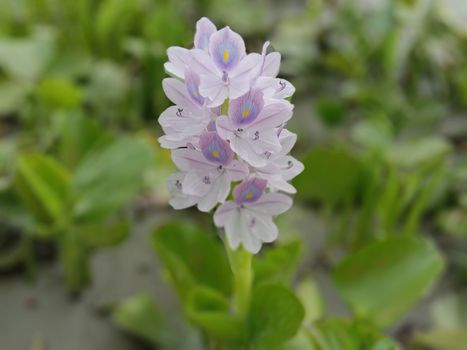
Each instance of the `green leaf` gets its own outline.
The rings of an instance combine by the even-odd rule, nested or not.
[[[29,85],[19,82],[8,81],[0,83],[0,118],[5,115],[7,115],[16,111],[20,108],[31,89]]]
[[[61,160],[69,167],[72,169],[76,167],[79,163],[91,150],[95,150],[100,146],[106,145],[111,139],[110,134],[106,133],[95,119],[88,118],[81,115],[72,113],[66,117],[61,126],[61,134],[59,146],[59,152]]]
[[[334,274],[334,279],[338,290],[353,310],[357,316],[370,321],[380,327],[386,327],[391,325],[407,312],[413,304],[433,285],[443,268],[443,260],[434,246],[425,240],[406,237],[396,237],[372,243],[343,260],[337,267]]]
[[[305,170],[295,179],[294,184],[297,189],[297,196],[304,199],[321,201],[335,203],[346,199],[355,194],[359,183],[359,179],[363,171],[361,162],[351,154],[343,149],[333,148],[314,148],[303,160]]]
[[[283,282],[288,283],[296,269],[302,250],[302,242],[298,241],[294,241],[292,242],[284,243],[267,250],[264,254],[253,259],[253,266],[255,278],[255,283],[274,282]]]
[[[83,225],[71,228],[74,232],[85,245],[91,248],[102,247],[116,245],[127,238],[129,230],[129,223],[124,220],[109,224],[105,224]]]
[[[465,349],[465,345],[467,342],[467,328],[461,328],[457,329],[436,329],[428,332],[422,333],[423,332],[416,333],[414,342],[420,345],[428,347],[431,349],[442,350],[461,350]]]
[[[297,288],[296,292],[299,299],[304,307],[305,311],[305,315],[304,322],[310,324],[314,322],[323,316],[324,312],[324,303],[317,285],[311,278],[306,278],[300,282]]]
[[[54,53],[54,45],[55,37],[52,31],[47,28],[40,28],[32,37],[23,39],[6,39],[0,40],[0,67],[13,78],[26,81],[35,81],[46,68],[50,61]]]
[[[208,286],[219,291],[225,295],[229,295],[232,288],[232,277],[226,254],[218,239],[197,228],[192,224],[184,223],[177,223],[173,222],[162,225],[153,232],[152,239],[154,247],[170,274],[172,280],[181,295],[186,295],[191,287],[198,284]]]
[[[365,324],[353,321],[341,319],[330,319],[316,323],[311,333],[311,335],[317,345],[316,350],[398,350],[399,348],[393,340],[387,338],[376,330]]]
[[[59,250],[62,272],[67,286],[70,292],[78,292],[91,283],[91,272],[89,250],[83,243],[73,230],[64,232],[59,237]]]
[[[211,337],[229,343],[241,343],[245,341],[246,335],[246,331],[244,327],[244,323],[240,320],[233,317],[229,312],[229,300],[222,294],[212,288],[198,287],[193,288],[187,298],[185,307],[189,319],[203,329]]]
[[[256,350],[265,349],[270,350],[275,349],[279,349],[282,344],[291,338],[296,334],[305,315],[305,311],[299,300],[290,289],[284,286],[272,284],[271,285],[263,284],[254,289],[249,316],[249,324],[251,348]]]
[[[21,155],[17,162],[14,184],[15,189],[24,204],[37,220],[43,223],[53,223],[59,221],[65,214],[66,199],[68,194],[69,175],[65,169],[53,159],[44,155],[37,154]]]
[[[50,107],[62,109],[73,109],[78,107],[82,100],[83,96],[81,90],[72,81],[62,78],[46,78],[40,82],[37,88],[37,92],[38,96],[43,103]]]
[[[140,294],[131,297],[117,305],[112,316],[114,323],[116,323],[118,327],[127,332],[142,338],[156,345],[164,341],[167,336],[166,322],[164,322],[164,318],[154,300],[152,297],[146,294]]]
[[[108,146],[91,153],[78,165],[71,183],[72,198],[74,203],[73,214],[78,221],[99,221],[106,218],[127,203],[140,190],[143,173],[152,164],[152,153],[149,146],[137,140],[129,138],[121,138]]]
[[[438,218],[439,226],[446,232],[454,236],[463,237],[467,237],[467,209],[463,208],[456,208],[441,212]]]

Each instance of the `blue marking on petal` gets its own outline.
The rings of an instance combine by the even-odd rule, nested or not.
[[[199,90],[200,79],[198,75],[190,70],[186,70],[185,75],[185,84],[188,92],[193,101],[197,103],[197,104],[201,106],[204,104],[205,98],[200,95]]]
[[[267,180],[256,178],[244,181],[239,185],[234,188],[233,195],[234,199],[237,204],[247,203],[251,203],[257,201],[262,195],[267,184]]]
[[[227,165],[231,162],[233,157],[233,153],[231,149],[229,144],[218,136],[216,132],[206,132],[201,135],[199,144],[202,152],[205,158],[211,162],[220,164]]]
[[[234,124],[238,126],[242,125],[246,125],[252,123],[258,116],[262,109],[264,105],[263,96],[262,92],[258,90],[250,90],[249,92],[242,96],[234,100],[232,100],[229,106],[229,115]]]

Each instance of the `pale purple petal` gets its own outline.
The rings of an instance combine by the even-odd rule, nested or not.
[[[239,207],[232,201],[227,201],[218,207],[214,215],[214,222],[217,227],[224,227],[229,220],[237,209]]]
[[[291,150],[295,144],[297,139],[297,135],[293,133],[286,129],[282,129],[279,136],[279,140],[281,144],[282,147],[281,154],[288,154]]]
[[[216,167],[204,157],[202,153],[196,150],[186,148],[188,149],[177,149],[172,151],[171,156],[172,154],[172,159],[175,164],[179,169],[184,171],[212,169]]]
[[[253,233],[251,227],[251,219],[246,210],[240,210],[240,224],[241,232],[238,233],[241,235],[241,240],[242,244],[246,250],[253,254],[258,253],[261,248],[262,244],[261,240],[256,237]]]
[[[193,115],[184,115],[187,113],[184,109],[177,106],[172,106],[163,111],[158,120],[160,125],[163,127],[165,133],[170,134],[170,133],[179,132],[186,133],[186,135],[199,135],[206,127],[210,119],[201,116]]]
[[[201,135],[199,144],[202,152],[205,158],[211,162],[224,165],[228,165],[232,161],[233,157],[233,153],[228,143],[224,140],[215,132],[206,132]]]
[[[267,152],[273,153],[277,153],[281,151],[281,145],[278,137],[274,129],[268,129],[270,130],[257,131],[251,136],[250,143],[253,150],[256,154],[264,155]]]
[[[228,86],[224,83],[220,77],[213,75],[202,74],[200,78],[200,82],[199,91],[201,95],[209,99],[208,107],[216,107],[222,105],[225,100],[229,94],[229,90]]]
[[[286,101],[275,101],[265,105],[259,115],[253,123],[248,126],[250,128],[261,131],[271,129],[279,126],[290,119],[293,113],[293,105]]]
[[[233,132],[236,128],[231,121],[229,117],[225,116],[221,116],[216,119],[216,130],[218,134],[222,139],[227,140],[231,140],[233,135]]]
[[[165,63],[164,66],[165,70],[171,75],[183,79],[184,75],[185,67],[190,64],[191,59],[190,54],[190,50],[180,47],[169,47],[167,51],[169,62]]]
[[[299,161],[293,157],[289,155],[285,155],[287,156],[282,156],[278,158],[274,161],[277,166],[281,169],[281,174],[284,179],[288,181],[290,181],[304,170],[304,165]]]
[[[241,242],[242,237],[244,228],[243,229],[242,224],[241,215],[239,210],[232,210],[224,226],[227,239],[230,246],[235,251],[239,246]]]
[[[273,97],[278,99],[287,98],[291,97],[295,92],[295,87],[288,81],[284,79],[278,78],[276,79],[275,80],[276,88]]]
[[[271,77],[275,77],[278,75],[281,61],[281,54],[277,52],[272,52],[266,56],[263,68],[261,74],[262,76]]]
[[[208,19],[206,17],[202,17],[201,19],[197,21],[196,26],[196,31],[194,40],[194,44],[195,48],[205,50],[209,49],[209,40],[212,34],[216,32],[217,30],[216,26]]]
[[[256,119],[263,108],[264,104],[262,91],[257,90],[251,90],[244,95],[238,98],[231,101],[229,105],[229,116],[235,126],[241,126],[252,123]]]
[[[250,230],[255,237],[261,241],[268,243],[272,242],[277,239],[278,235],[278,230],[277,226],[273,223],[271,215],[260,215],[256,213],[247,211],[246,209],[246,213],[249,213],[249,226]]]
[[[222,72],[218,69],[209,55],[209,54],[202,50],[198,49],[191,49],[190,54],[191,60],[189,64],[190,68],[197,72],[200,76],[204,74],[209,75],[216,75],[222,78]]]
[[[266,165],[267,161],[262,154],[257,154],[254,150],[251,144],[252,141],[234,135],[230,141],[231,149],[244,160],[254,167],[261,167]]]
[[[196,204],[198,200],[198,197],[184,194],[182,190],[182,184],[185,174],[183,173],[175,173],[170,175],[167,179],[167,183],[169,192],[173,197],[168,203],[176,210],[180,209],[184,209],[192,206]]]
[[[198,208],[200,211],[207,212],[213,209],[218,202],[223,202],[226,198],[230,189],[230,182],[227,181],[225,177],[221,175],[216,178],[212,180],[211,186],[208,192],[199,200],[198,204]]]
[[[262,56],[256,53],[251,53],[244,57],[233,70],[229,74],[230,79],[236,79],[247,78],[250,80],[254,79],[259,74],[262,64]]]
[[[233,31],[229,27],[225,27],[214,34],[210,37],[209,51],[212,58],[217,67],[222,71],[229,71],[236,67],[238,63],[242,60],[246,53],[244,41],[239,34]]]
[[[257,201],[263,194],[265,188],[267,184],[266,180],[255,177],[251,179],[243,181],[243,182],[235,187],[233,191],[233,196],[234,200],[237,204],[250,203]]]
[[[185,84],[181,81],[177,79],[171,78],[165,78],[162,82],[164,92],[169,99],[176,105],[182,108],[185,108],[189,110],[197,110],[199,107],[192,99],[186,88]]]
[[[255,212],[259,214],[275,216],[281,214],[290,209],[292,205],[292,200],[289,196],[279,193],[266,193],[255,202],[253,203],[246,203],[244,204],[246,208]]]
[[[183,186],[183,192],[189,195],[198,196],[198,197],[205,196],[210,190],[212,183],[215,179],[212,179],[208,171],[197,171],[193,170],[187,172],[182,184]]]
[[[249,173],[249,169],[247,165],[243,162],[237,160],[233,160],[232,163],[225,167],[232,181],[238,181],[242,180],[247,177]]]
[[[192,100],[200,106],[203,106],[204,102],[204,97],[200,95],[199,91],[200,79],[199,75],[193,71],[189,69],[188,68],[185,72],[185,83],[187,91]]]

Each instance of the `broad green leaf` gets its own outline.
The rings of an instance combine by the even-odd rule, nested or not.
[[[211,337],[229,343],[241,343],[245,341],[246,336],[246,332],[244,323],[230,314],[229,307],[229,301],[224,295],[213,289],[205,287],[194,287],[188,295],[185,307],[189,319],[200,327]]]
[[[380,327],[386,327],[391,325],[406,313],[419,298],[426,293],[436,280],[443,268],[443,259],[431,243],[421,239],[406,237],[396,237],[371,243],[360,250],[344,259],[337,267],[334,274],[334,279],[338,290],[358,317],[368,320]]]
[[[439,225],[443,230],[449,234],[460,237],[467,237],[467,208],[456,208],[454,209],[448,210],[441,212],[438,218]]]
[[[61,126],[61,135],[59,145],[59,152],[61,160],[70,168],[74,169],[85,156],[92,150],[97,150],[98,146],[102,146],[108,143],[111,139],[110,134],[106,133],[96,120],[72,113],[66,117]]]
[[[305,311],[304,323],[310,324],[318,319],[323,316],[324,312],[324,303],[317,285],[311,278],[306,278],[300,282],[297,288],[296,294],[304,307]]]
[[[54,78],[50,77],[41,81],[37,87],[37,94],[40,100],[49,107],[63,109],[73,109],[78,107],[82,100],[83,96],[81,90],[72,81],[62,78]]]
[[[362,323],[343,319],[330,319],[316,323],[310,334],[316,345],[316,350],[398,350],[399,348],[396,342],[386,337],[375,329]]]
[[[427,138],[411,140],[411,141],[403,143],[395,144],[390,151],[389,158],[394,162],[404,168],[412,169],[418,167],[435,164],[444,158],[451,150],[451,146],[445,139],[438,137],[427,137]]]
[[[420,332],[416,333],[414,342],[420,345],[428,346],[430,349],[443,350],[464,350],[467,343],[467,328],[462,329],[436,329],[425,333]]]
[[[30,92],[31,88],[29,85],[19,82],[8,81],[0,83],[0,117],[7,115],[16,111],[19,109],[27,95]]]
[[[355,194],[359,183],[359,179],[363,171],[361,162],[348,152],[342,149],[334,148],[314,148],[303,160],[306,169],[295,179],[294,184],[297,189],[297,196],[307,200],[316,200],[334,203],[341,201]]]
[[[82,225],[71,228],[73,231],[85,245],[91,248],[103,247],[107,246],[116,245],[127,238],[129,230],[129,223],[124,220],[115,223],[107,224]]]
[[[467,3],[462,0],[440,0],[437,2],[438,6],[437,12],[442,20],[459,34],[467,38],[467,24],[465,20],[467,16]]]
[[[302,250],[302,244],[299,240],[287,243],[281,244],[267,250],[260,256],[253,259],[253,266],[255,277],[255,283],[276,282],[283,282],[288,283],[292,277],[298,263]]]
[[[182,296],[187,294],[190,288],[196,285],[204,285],[217,290],[225,295],[229,295],[232,286],[232,276],[225,251],[219,239],[202,230],[196,228],[193,224],[169,222],[159,227],[153,232],[152,239],[154,247],[157,253],[162,260],[170,275],[173,282]]]
[[[44,155],[37,154],[21,155],[17,162],[14,183],[15,189],[24,204],[37,220],[44,223],[53,223],[58,221],[64,217],[66,208],[65,206],[68,193],[69,175],[67,171],[53,159]]]
[[[122,138],[104,148],[91,153],[78,165],[71,183],[72,198],[74,203],[73,214],[78,221],[99,221],[114,213],[134,197],[140,188],[144,171],[151,165],[152,153],[149,146],[137,140],[129,138]]]
[[[118,327],[131,334],[135,335],[155,344],[163,343],[168,336],[166,327],[166,323],[162,314],[153,298],[146,294],[140,294],[131,297],[118,304],[113,312],[113,320],[117,325]]]
[[[28,81],[35,81],[46,68],[50,61],[54,53],[54,45],[55,37],[52,31],[47,28],[42,28],[29,38],[15,39],[4,39],[0,40],[0,67],[13,78]]]
[[[305,316],[305,312],[303,307],[298,299],[290,289],[281,285],[269,284],[262,284],[254,289],[252,299],[249,316],[249,325],[251,349],[258,350],[266,349],[268,350],[279,349],[282,344],[293,337],[297,332]]]
[[[341,124],[344,118],[346,113],[346,109],[342,99],[327,97],[329,98],[322,98],[317,101],[317,112],[323,123],[330,127],[337,126]]]
[[[88,285],[91,281],[90,254],[89,250],[83,243],[73,230],[72,230],[61,233],[63,234],[59,236],[59,247],[60,261],[63,275],[66,284],[70,292],[78,292]]]

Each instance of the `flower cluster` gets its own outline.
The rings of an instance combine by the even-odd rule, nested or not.
[[[207,212],[219,205],[214,215],[215,226],[224,227],[230,247],[235,250],[241,243],[249,252],[258,253],[263,242],[272,242],[277,238],[278,230],[272,219],[276,215],[283,213],[292,206],[291,197],[279,192],[295,193],[295,188],[288,182],[303,170],[303,165],[288,154],[296,140],[296,135],[285,129],[286,122],[293,116],[293,105],[286,99],[294,93],[294,87],[286,80],[277,78],[281,57],[277,52],[267,53],[269,42],[265,43],[261,54],[255,53],[246,54],[245,45],[242,37],[228,27],[218,30],[214,24],[206,18],[202,18],[197,23],[193,49],[172,47],[167,50],[169,60],[165,65],[165,70],[173,77],[164,79],[163,88],[167,96],[174,104],[162,113],[159,120],[165,134],[159,140],[162,146],[171,150],[172,158],[179,171],[168,178],[169,189],[173,197],[170,202],[173,208],[181,209],[196,205],[199,210]],[[234,182],[239,182],[232,191],[232,200],[227,200]]]

